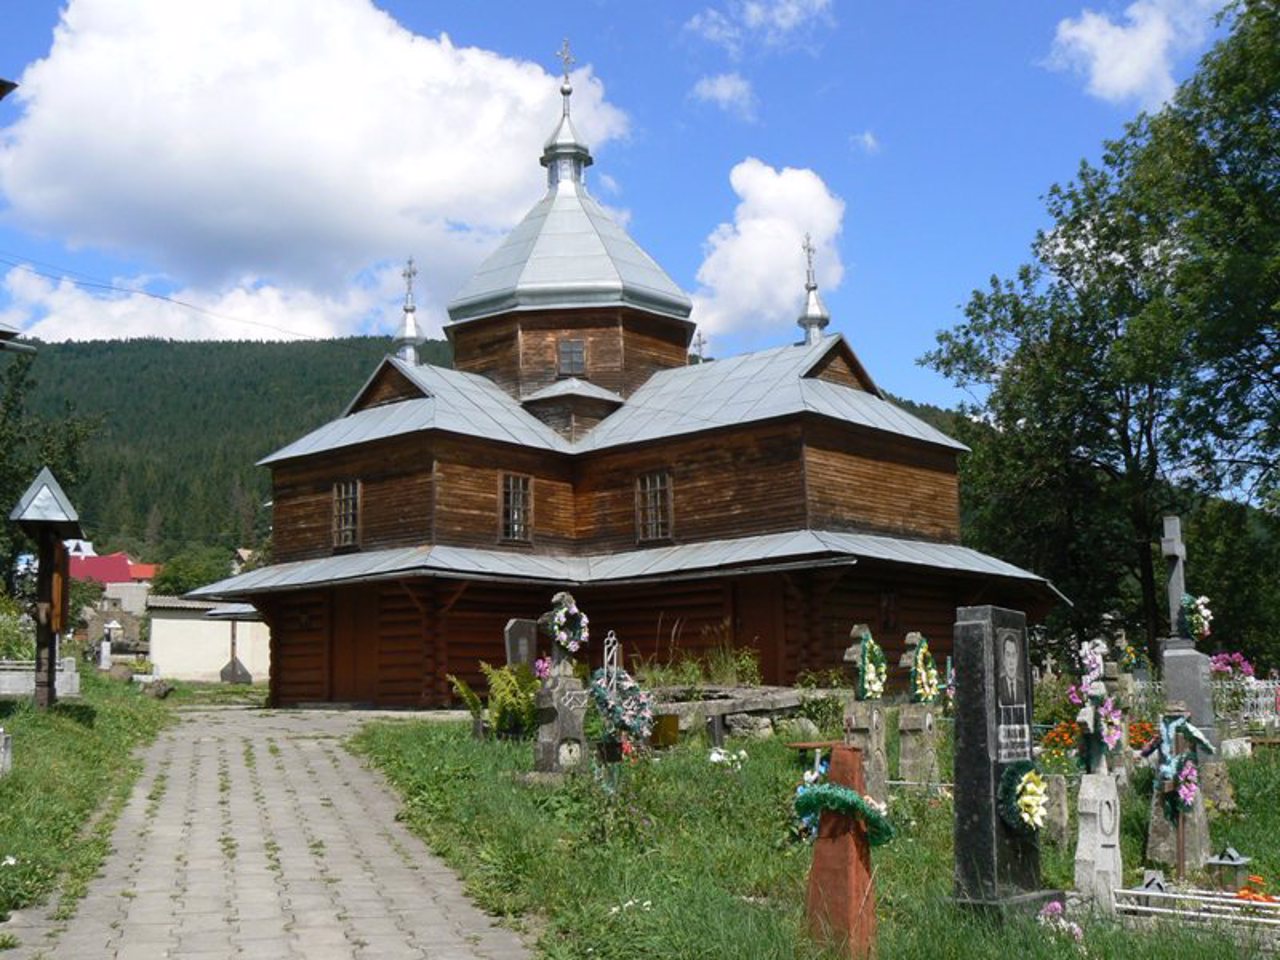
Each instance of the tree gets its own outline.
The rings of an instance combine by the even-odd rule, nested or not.
[[[160,572],[153,581],[153,592],[158,595],[181,595],[197,588],[225,578],[230,574],[232,552],[222,547],[200,546],[189,546],[164,563]]]
[[[1180,401],[1180,414],[1188,425],[1188,443],[1200,463],[1199,475],[1229,492],[1280,512],[1280,4],[1273,0],[1235,2],[1223,16],[1233,17],[1230,34],[1216,45],[1166,109],[1136,125],[1131,137],[1143,143],[1134,170],[1146,190],[1157,193],[1172,222],[1171,237],[1180,249],[1174,281],[1180,311],[1192,319],[1189,345],[1195,373]]]
[[[29,412],[27,400],[34,385],[32,374],[33,357],[23,356],[0,361],[0,404],[0,505],[6,517],[42,466],[49,466],[61,484],[69,493],[84,476],[83,451],[87,440],[97,428],[98,421],[75,416],[69,404],[64,403],[62,417],[36,417]],[[3,590],[12,596],[15,592],[16,560],[19,554],[32,549],[18,530],[6,522],[0,524],[0,561]]]
[[[1110,144],[1099,169],[1083,163],[1075,182],[1051,189],[1046,200],[1053,226],[1036,237],[1033,262],[1021,268],[1014,280],[992,279],[989,289],[975,292],[965,310],[966,323],[939,335],[939,347],[923,359],[962,386],[979,388],[979,400],[966,411],[983,426],[964,431],[975,450],[965,466],[967,537],[977,546],[1025,564],[1052,579],[1076,604],[1056,614],[1057,626],[1094,634],[1115,611],[1139,616],[1153,651],[1160,632],[1161,607],[1151,546],[1159,517],[1167,506],[1172,407],[1182,375],[1182,320],[1170,307],[1162,217],[1143,192],[1132,189],[1130,144]]]
[[[966,309],[966,322],[939,337],[939,347],[923,359],[979,395],[967,412],[982,423],[964,431],[975,451],[963,467],[967,540],[1049,576],[1077,603],[1071,612],[1058,612],[1058,625],[1093,633],[1111,610],[1144,626],[1152,656],[1167,622],[1152,549],[1161,513],[1199,503],[1200,491],[1219,491],[1263,502],[1280,488],[1280,79],[1280,16],[1276,0],[1246,0],[1228,9],[1233,26],[1167,108],[1130,123],[1122,137],[1107,144],[1099,166],[1083,164],[1073,183],[1050,189],[1046,202],[1053,226],[1036,237],[1033,260],[1011,282],[993,278],[989,290],[975,292]],[[1239,522],[1230,512],[1204,511],[1200,533],[1212,542],[1219,525]]]

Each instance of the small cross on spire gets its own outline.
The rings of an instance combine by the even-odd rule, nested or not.
[[[571,51],[569,39],[566,36],[563,40],[561,49],[556,53],[556,57],[560,60],[563,66],[563,79],[566,86],[569,82],[569,77],[570,69],[576,62]]]
[[[414,260],[411,256],[407,261],[406,265],[401,274],[405,281],[406,285],[406,290],[405,309],[411,311],[415,309],[413,301],[413,284],[414,278],[419,274],[414,262]]]
[[[814,255],[816,250],[812,243],[810,234],[806,232],[802,246],[802,249],[806,257],[807,266],[806,283],[806,289],[815,291],[817,287],[814,272]]]
[[[576,61],[572,55],[568,38],[564,37],[561,49],[557,52],[556,57],[561,61],[563,68],[563,75],[562,84],[560,88],[563,100],[563,116],[568,117],[570,113],[570,99],[573,89],[570,80],[570,68]]]
[[[700,363],[704,361],[704,349],[707,342],[701,330],[699,330],[694,338],[693,345],[695,349],[695,353]]]

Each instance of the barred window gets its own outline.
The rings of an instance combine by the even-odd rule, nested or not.
[[[581,339],[563,339],[558,342],[558,372],[560,376],[585,376],[585,341]]]
[[[529,542],[532,538],[532,508],[531,477],[504,473],[502,483],[502,539]]]
[[[638,541],[662,540],[671,538],[672,514],[672,488],[670,472],[664,470],[639,475],[636,484],[636,521],[637,537]]]
[[[358,536],[360,485],[359,480],[344,480],[334,483],[333,489],[332,543],[334,547],[345,547],[358,545]]]

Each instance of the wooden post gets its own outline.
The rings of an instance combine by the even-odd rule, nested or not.
[[[36,575],[36,707],[46,709],[58,702],[58,663],[54,651],[54,629],[59,618],[58,604],[54,603],[54,582],[58,568],[58,537],[53,530],[40,530],[39,566]]]
[[[808,888],[807,911],[810,930],[816,938],[836,941],[854,958],[861,960],[872,955],[876,940],[876,909],[868,838],[865,826],[860,820],[824,810],[820,818]],[[865,793],[861,751],[853,747],[838,745],[833,747],[828,782]]]

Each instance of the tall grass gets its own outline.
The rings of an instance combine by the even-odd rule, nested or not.
[[[832,958],[805,935],[804,903],[811,848],[792,839],[791,800],[806,759],[775,741],[734,744],[750,754],[740,774],[708,762],[706,746],[695,739],[622,771],[614,794],[590,777],[569,778],[561,787],[527,786],[516,776],[530,768],[531,750],[527,744],[473,742],[462,725],[387,723],[367,726],[352,746],[378,763],[405,798],[404,816],[411,827],[464,876],[469,892],[492,913],[534,920],[540,954],[554,960],[609,958],[699,958]],[[895,792],[890,810],[901,835],[875,853],[881,958],[1080,958],[1076,945],[1055,940],[1028,918],[997,924],[951,906],[953,815],[950,795]],[[1098,922],[1087,925],[1089,956],[1163,960],[1249,957],[1249,951],[1210,935],[1134,932]],[[1045,851],[1045,886],[1069,886],[1073,867],[1069,851]]]
[[[140,769],[131,751],[154,737],[171,715],[166,705],[142,695],[138,686],[105,679],[92,672],[81,675],[82,699],[62,702],[48,712],[36,711],[29,701],[0,703],[0,726],[14,737],[14,759],[12,773],[0,780],[0,914],[43,900],[65,878],[64,888],[79,893],[107,851],[107,830],[89,830],[99,812],[109,813],[125,799]]]

